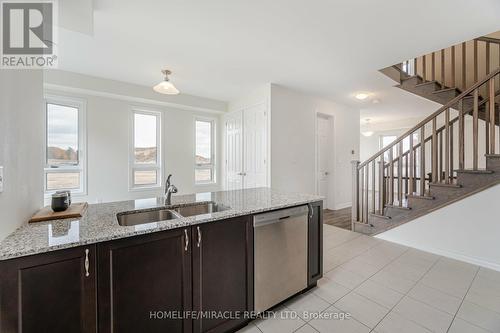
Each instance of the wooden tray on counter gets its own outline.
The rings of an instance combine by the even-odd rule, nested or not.
[[[82,217],[85,213],[88,206],[87,201],[82,203],[72,203],[68,209],[64,211],[60,212],[54,212],[50,206],[46,206],[33,215],[33,217],[29,221],[29,223],[32,223],[53,220],[60,219],[75,218]]]

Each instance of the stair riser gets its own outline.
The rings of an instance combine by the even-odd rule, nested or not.
[[[500,158],[488,157],[486,159],[486,166],[487,170],[491,170],[497,172],[495,173],[500,173]]]
[[[447,92],[442,92],[434,94],[439,102],[442,104],[446,104],[458,95],[459,94],[455,91],[445,91]]]
[[[451,197],[449,196],[455,197],[461,193],[464,192],[464,188],[444,187],[433,186],[430,191],[431,195],[435,197],[436,197],[436,199],[446,198]]]
[[[436,91],[441,89],[441,87],[439,84],[435,83],[430,83],[423,85],[414,87],[414,90],[419,93],[422,94],[431,94]]]
[[[457,182],[465,188],[479,188],[492,183],[496,181],[499,177],[499,173],[487,174],[483,174],[463,173],[458,173]]]
[[[383,215],[393,218],[395,218],[408,214],[409,210],[393,208],[391,207],[387,207],[385,210],[385,214]]]
[[[422,83],[422,79],[421,79],[418,77],[414,77],[407,79],[403,81],[402,80],[401,87],[408,88],[414,87],[416,85]]]

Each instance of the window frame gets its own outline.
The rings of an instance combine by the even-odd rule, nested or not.
[[[43,149],[44,161],[44,198],[47,199],[55,192],[61,190],[70,190],[72,195],[77,197],[87,195],[87,132],[87,105],[85,99],[57,95],[45,94],[44,99],[44,145]],[[50,165],[47,163],[48,145],[48,104],[52,104],[57,105],[76,108],[78,109],[78,159],[79,163],[76,165]],[[49,190],[47,187],[47,175],[51,173],[74,173],[76,172],[80,173],[80,186],[76,189],[67,189]]]
[[[129,130],[129,191],[138,191],[152,189],[157,189],[162,187],[163,176],[162,161],[162,127],[163,115],[161,111],[154,110],[140,107],[130,107]],[[156,116],[156,147],[157,149],[156,164],[141,164],[135,163],[135,115],[137,114],[152,116]],[[157,180],[156,184],[137,185],[134,181],[134,171],[150,171],[154,169],[157,173]]]
[[[212,185],[217,184],[217,154],[216,150],[217,145],[216,143],[217,119],[212,117],[195,116],[193,124],[194,126],[194,149],[193,154],[194,164],[193,177],[195,186],[201,186]],[[196,131],[196,124],[198,121],[203,122],[207,122],[211,124],[211,131],[210,135],[211,139],[211,164],[200,164],[196,163],[197,134]],[[212,179],[209,181],[196,181],[196,171],[199,170],[207,170],[207,169],[211,170]]]

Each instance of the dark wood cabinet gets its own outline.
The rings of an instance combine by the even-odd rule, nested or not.
[[[315,285],[317,281],[322,277],[323,271],[323,205],[322,201],[320,201],[309,204],[308,234],[308,287]]]
[[[146,332],[150,333],[159,332],[192,332],[192,321],[183,314],[191,310],[191,286],[192,282],[191,267],[191,228],[189,227],[103,243],[98,245],[99,274],[98,279],[99,323],[99,333]]]
[[[96,255],[95,245],[80,247],[4,261],[0,263],[0,333],[36,333],[43,332],[60,333],[75,332],[90,333],[96,332]]]
[[[245,324],[247,320],[243,316],[244,311],[253,310],[253,228],[251,216],[245,216],[212,223],[203,224],[192,227],[193,265],[193,310],[203,315],[194,321],[194,333],[202,333],[228,332]],[[202,318],[207,313],[217,313],[216,318]],[[228,316],[238,314],[242,315],[238,318]]]

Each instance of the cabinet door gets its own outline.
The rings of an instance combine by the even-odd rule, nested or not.
[[[99,332],[129,332],[133,333],[142,332],[154,333],[159,332],[167,332],[171,333],[190,332],[192,328],[191,319],[182,319],[183,311],[191,311],[191,259],[190,228],[183,228],[99,244],[98,249],[99,274],[98,279],[99,323]]]
[[[229,311],[233,313],[253,310],[253,229],[250,216],[246,216],[192,227],[193,239],[193,310],[205,313],[209,311],[216,311],[220,313],[224,311]],[[194,332],[228,332],[244,324],[246,320],[242,317],[238,319],[224,318],[202,318],[194,321]]]
[[[323,269],[323,214],[322,201],[309,204],[308,243],[308,286],[313,286],[322,277]]]
[[[86,247],[81,247],[9,260],[0,263],[0,332],[19,333],[30,333],[49,332],[54,333],[81,332],[85,333],[96,332],[96,253],[94,244]]]

